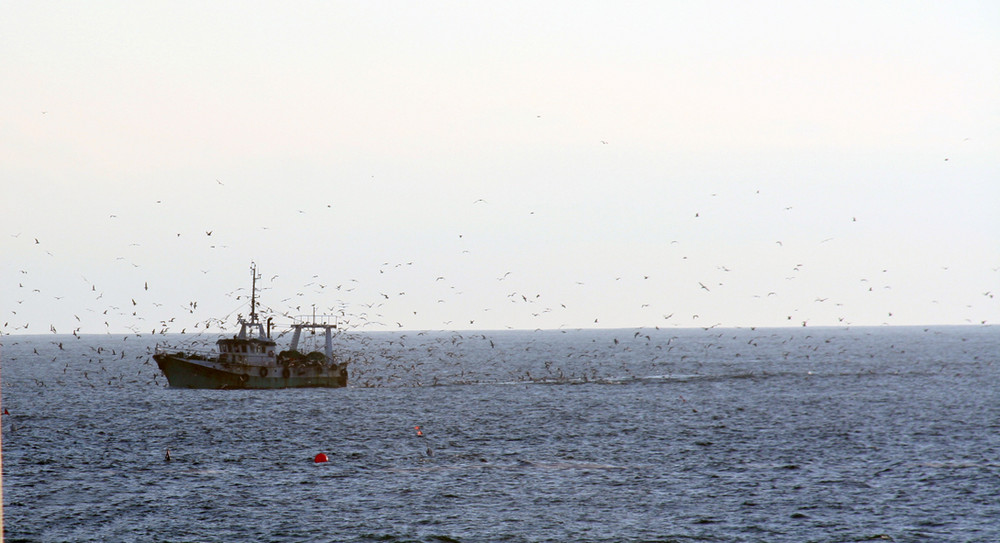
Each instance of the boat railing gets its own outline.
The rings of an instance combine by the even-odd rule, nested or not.
[[[292,326],[300,325],[304,327],[314,326],[321,327],[331,326],[335,328],[339,326],[339,315],[332,315],[324,314],[322,315],[303,315],[291,316],[292,322]]]

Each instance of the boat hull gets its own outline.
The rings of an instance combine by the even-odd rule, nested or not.
[[[263,371],[258,367],[250,367],[240,371],[217,367],[214,361],[191,359],[172,354],[156,353],[153,358],[166,377],[170,386],[176,388],[209,389],[270,389],[293,388],[339,388],[347,385],[347,369],[333,369],[322,371],[310,371],[303,375],[294,375],[301,372],[282,372],[280,367]]]

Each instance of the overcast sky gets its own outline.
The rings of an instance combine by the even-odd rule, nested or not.
[[[0,334],[195,330],[213,317],[232,321],[245,307],[251,260],[261,269],[262,303],[280,313],[336,312],[355,329],[438,329],[955,324],[1000,323],[1000,3],[994,2],[453,2],[6,2],[0,10],[0,176]]]

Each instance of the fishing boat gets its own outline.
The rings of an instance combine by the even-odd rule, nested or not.
[[[293,332],[290,347],[279,352],[277,344],[271,337],[271,317],[264,323],[260,322],[256,309],[256,281],[259,277],[255,265],[251,264],[252,290],[249,319],[239,318],[239,334],[217,340],[217,351],[203,351],[165,346],[157,346],[153,357],[171,387],[205,389],[260,389],[318,387],[334,388],[347,386],[348,377],[347,360],[341,360],[333,352],[332,337],[338,323],[320,322],[315,316],[310,320],[298,320],[290,325]],[[324,350],[305,353],[299,351],[303,330],[313,335],[321,331],[325,340]]]

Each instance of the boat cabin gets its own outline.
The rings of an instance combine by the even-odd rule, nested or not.
[[[273,364],[276,358],[275,350],[277,344],[271,339],[242,339],[235,336],[231,339],[221,339],[217,341],[220,361],[227,362],[258,365]]]

